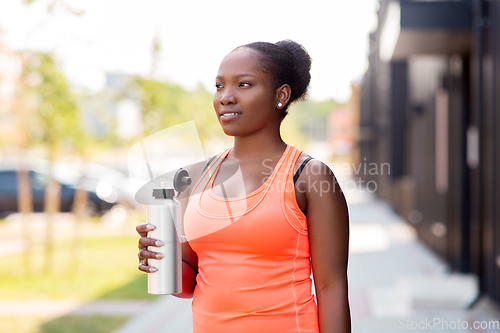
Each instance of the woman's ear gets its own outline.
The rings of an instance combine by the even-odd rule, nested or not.
[[[290,99],[291,95],[291,89],[289,85],[285,84],[283,85],[277,89],[276,94],[276,108],[281,109],[285,107],[288,103]]]

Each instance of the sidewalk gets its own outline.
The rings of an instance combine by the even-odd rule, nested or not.
[[[150,303],[150,305],[137,315],[133,317],[123,326],[112,333],[165,333],[169,332],[176,333],[192,333],[192,324],[191,305],[192,299],[182,299],[169,295],[165,295]]]
[[[496,328],[471,329],[475,321],[500,321],[500,315],[494,306],[484,301],[478,302],[472,310],[464,310],[477,297],[477,284],[474,277],[466,275],[450,274],[448,265],[442,261],[417,238],[414,230],[392,212],[391,208],[385,203],[366,195],[355,203],[350,203],[351,239],[349,266],[349,294],[351,309],[352,331],[357,333],[372,332],[399,332],[408,330],[430,332],[498,332]]]
[[[366,190],[346,186],[351,180],[346,177],[339,180],[345,193],[349,205],[351,229],[350,246],[350,254],[348,270],[349,282],[349,296],[351,309],[352,331],[358,333],[371,332],[397,332],[408,331],[421,332],[499,332],[500,314],[497,307],[484,299],[479,300],[471,309],[465,310],[477,298],[478,290],[477,277],[470,275],[451,273],[449,265],[436,256],[417,236],[416,231],[392,211],[388,204],[376,198],[374,194]],[[474,330],[474,325],[484,326]]]
[[[473,277],[450,274],[447,264],[440,261],[416,236],[415,231],[397,216],[386,203],[376,199],[372,193],[350,187],[348,177],[340,177],[336,174],[348,200],[351,227],[350,232],[350,255],[348,269],[352,332],[356,333],[373,332],[397,332],[406,331],[421,332],[499,332],[490,326],[500,321],[500,315],[495,306],[481,300],[470,311],[462,308],[477,295],[477,286]],[[143,312],[132,318],[121,328],[113,333],[171,332],[180,333],[191,333],[191,299],[179,299],[172,296],[164,296],[148,306]],[[483,325],[483,329],[471,329],[475,321]],[[488,321],[493,321],[488,328]]]

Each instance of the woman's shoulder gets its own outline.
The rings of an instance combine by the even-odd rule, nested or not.
[[[296,174],[299,169],[301,168],[299,178],[302,182],[301,183],[305,184],[328,180],[336,181],[335,175],[329,166],[324,161],[313,156],[303,151],[302,152],[295,162],[293,173]]]
[[[303,166],[303,170],[302,173],[307,167],[307,170],[312,171],[313,169],[318,172],[322,169],[326,172],[326,169],[330,169],[326,163],[319,159],[311,155],[304,151],[301,151],[301,153],[295,162],[294,171],[298,170],[303,163],[305,162],[307,163]]]

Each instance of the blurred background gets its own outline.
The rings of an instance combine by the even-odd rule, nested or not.
[[[285,2],[254,1],[245,5],[228,1],[152,1],[14,0],[0,2],[0,258],[0,332],[190,332],[190,300],[147,294],[147,275],[138,271],[136,225],[146,221],[145,207],[133,199],[140,180],[128,175],[126,152],[142,138],[174,125],[194,120],[207,159],[233,143],[221,130],[212,107],[213,82],[221,59],[236,46],[259,40],[293,39],[305,46],[314,61],[308,101],[293,105],[281,128],[283,140],[328,163],[339,180],[349,204],[351,228],[349,270],[349,292],[353,332],[417,330],[443,332],[500,332],[500,210],[500,138],[495,130],[500,127],[500,0],[378,0]]]

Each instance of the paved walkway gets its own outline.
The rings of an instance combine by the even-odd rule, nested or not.
[[[416,236],[415,231],[393,213],[388,205],[367,195],[355,203],[350,204],[351,234],[351,246],[349,266],[349,293],[353,332],[400,332],[404,331],[445,332],[499,332],[495,329],[470,329],[476,320],[480,322],[475,325],[485,325],[485,321],[491,320],[500,323],[500,315],[494,306],[485,301],[478,302],[474,309],[464,310],[477,297],[477,284],[473,276],[454,274],[450,274],[448,265],[435,256]]]
[[[192,324],[191,305],[192,299],[182,299],[174,297],[170,295],[166,295],[160,297],[149,305],[144,311],[133,317],[120,329],[113,331],[113,333],[140,333],[144,332],[153,333],[165,333],[169,332],[176,333],[192,333]]]
[[[352,328],[354,333],[415,331],[436,332],[500,332],[490,326],[499,324],[500,316],[495,306],[484,300],[477,302],[473,309],[463,310],[463,306],[476,296],[477,286],[472,276],[462,276],[450,275],[448,265],[438,259],[416,236],[415,231],[397,216],[386,203],[376,199],[372,193],[354,188],[351,179],[336,173],[344,191],[349,205],[351,229],[350,246],[350,256],[348,270]],[[164,296],[149,305],[143,312],[132,318],[122,327],[113,333],[171,332],[184,333],[191,332],[191,299],[179,299],[172,296]],[[483,329],[469,329],[474,325],[482,325]]]

